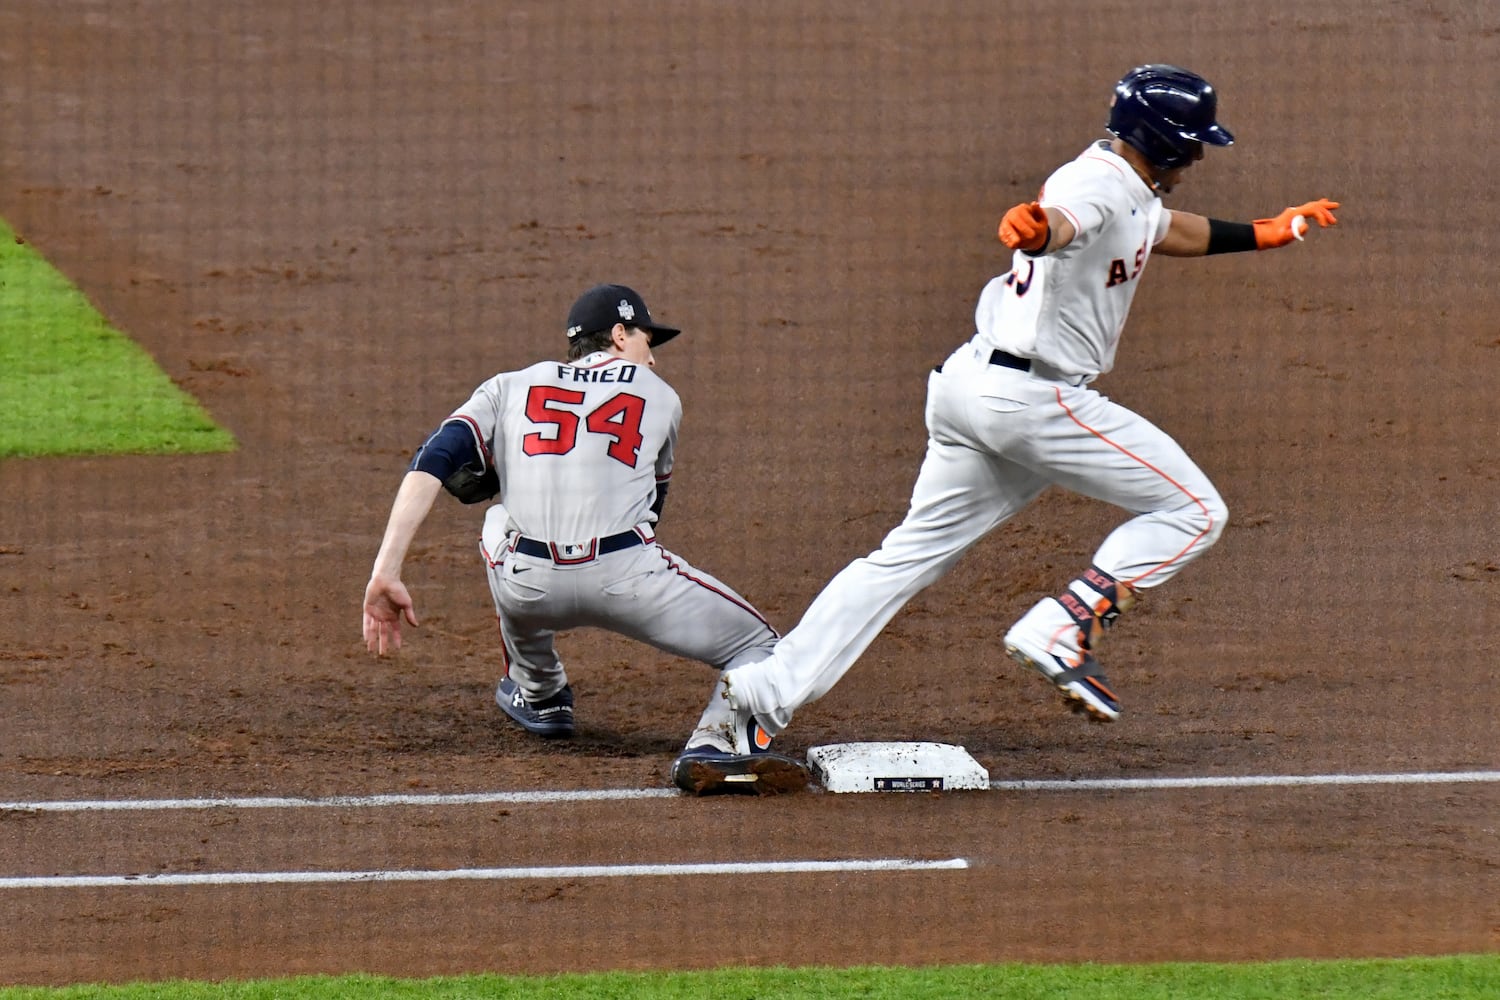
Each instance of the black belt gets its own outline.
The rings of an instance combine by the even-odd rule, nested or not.
[[[532,557],[548,559],[563,565],[587,562],[604,555],[645,544],[647,540],[634,529],[613,535],[590,540],[586,545],[582,543],[561,544],[539,540],[523,536],[517,536],[512,547],[516,551]]]
[[[1032,367],[1032,360],[1015,356],[997,349],[992,351],[989,360],[990,364],[1009,368],[1025,372],[1030,372]]]
[[[992,351],[989,360],[989,364],[1006,367],[1029,373],[1032,368],[1032,360],[1012,355],[1006,352],[997,349]],[[934,366],[934,372],[940,373],[944,370],[942,364]]]

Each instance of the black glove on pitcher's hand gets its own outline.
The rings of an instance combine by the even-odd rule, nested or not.
[[[478,465],[469,464],[461,466],[443,481],[444,488],[457,499],[466,504],[482,503],[493,498],[499,493],[500,486],[497,473],[492,465],[480,473]]]

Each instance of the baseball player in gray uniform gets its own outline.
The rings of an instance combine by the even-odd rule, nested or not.
[[[779,635],[742,596],[659,545],[654,531],[668,492],[682,411],[679,395],[656,372],[653,350],[681,332],[653,321],[641,296],[623,285],[598,285],[574,303],[567,320],[568,359],[496,375],[485,382],[420,446],[399,489],[363,600],[363,633],[368,649],[379,654],[401,647],[401,623],[419,624],[400,570],[410,543],[442,488],[468,504],[498,499],[485,514],[480,547],[499,622],[505,670],[496,690],[497,705],[520,726],[541,737],[569,737],[575,732],[573,691],[554,644],[555,630],[588,626],[603,628],[722,670],[768,654]],[[800,762],[770,751],[770,737],[750,718],[738,730],[720,680],[672,773],[675,784],[697,795],[724,792],[776,793],[806,787],[808,773]]]
[[[1004,216],[998,236],[1013,253],[1008,272],[990,281],[978,299],[975,334],[930,375],[925,419],[930,437],[906,518],[871,555],[855,561],[835,577],[769,657],[727,674],[730,700],[740,717],[757,719],[772,735],[782,732],[796,708],[827,693],[908,599],[946,573],[972,544],[1029,504],[1050,484],[1117,505],[1134,515],[1110,534],[1075,580],[1025,613],[1003,638],[1006,654],[1055,684],[1075,709],[1100,722],[1118,719],[1122,706],[1094,654],[1101,636],[1144,590],[1164,584],[1215,543],[1224,529],[1228,510],[1214,485],[1174,440],[1150,422],[1092,389],[1090,383],[1113,366],[1116,349],[1138,282],[1152,253],[1183,257],[1280,247],[1301,238],[1309,220],[1333,226],[1336,203],[1322,198],[1252,223],[1227,222],[1164,208],[1162,199],[1209,146],[1229,146],[1233,135],[1217,121],[1217,94],[1204,78],[1175,66],[1155,64],[1135,68],[1116,84],[1107,128],[1113,137],[1093,143],[1047,178],[1038,200],[1012,207]]]

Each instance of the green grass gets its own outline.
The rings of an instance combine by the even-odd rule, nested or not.
[[[552,1000],[607,998],[611,1000],[767,1000],[771,998],[861,998],[865,1000],[928,1000],[980,997],[1002,1000],[1397,1000],[1491,1000],[1500,995],[1500,955],[1408,959],[1246,964],[1081,965],[1075,966],[1002,965],[919,968],[789,969],[738,969],[668,974],[626,973],[540,977],[477,977],[404,980],[363,976],[306,978],[236,983],[176,983],[50,988],[28,987],[0,989],[0,1000],[370,1000],[389,998],[422,998],[426,1000],[486,1000],[544,996]]]
[[[155,454],[233,451],[234,437],[216,425],[191,396],[177,387],[142,348],[110,326],[84,296],[31,247],[19,241],[12,229],[0,220],[0,458],[119,453]]]

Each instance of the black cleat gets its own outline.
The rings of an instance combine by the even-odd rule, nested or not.
[[[566,738],[574,735],[573,693],[570,686],[566,685],[558,692],[549,698],[537,701],[529,701],[511,678],[508,676],[502,679],[496,690],[496,703],[512,719],[531,733],[548,738]]]
[[[804,790],[810,781],[806,766],[792,758],[766,751],[743,754],[730,753],[711,746],[701,745],[687,748],[677,757],[672,766],[673,783],[684,791],[697,796],[724,794],[771,795]]]

